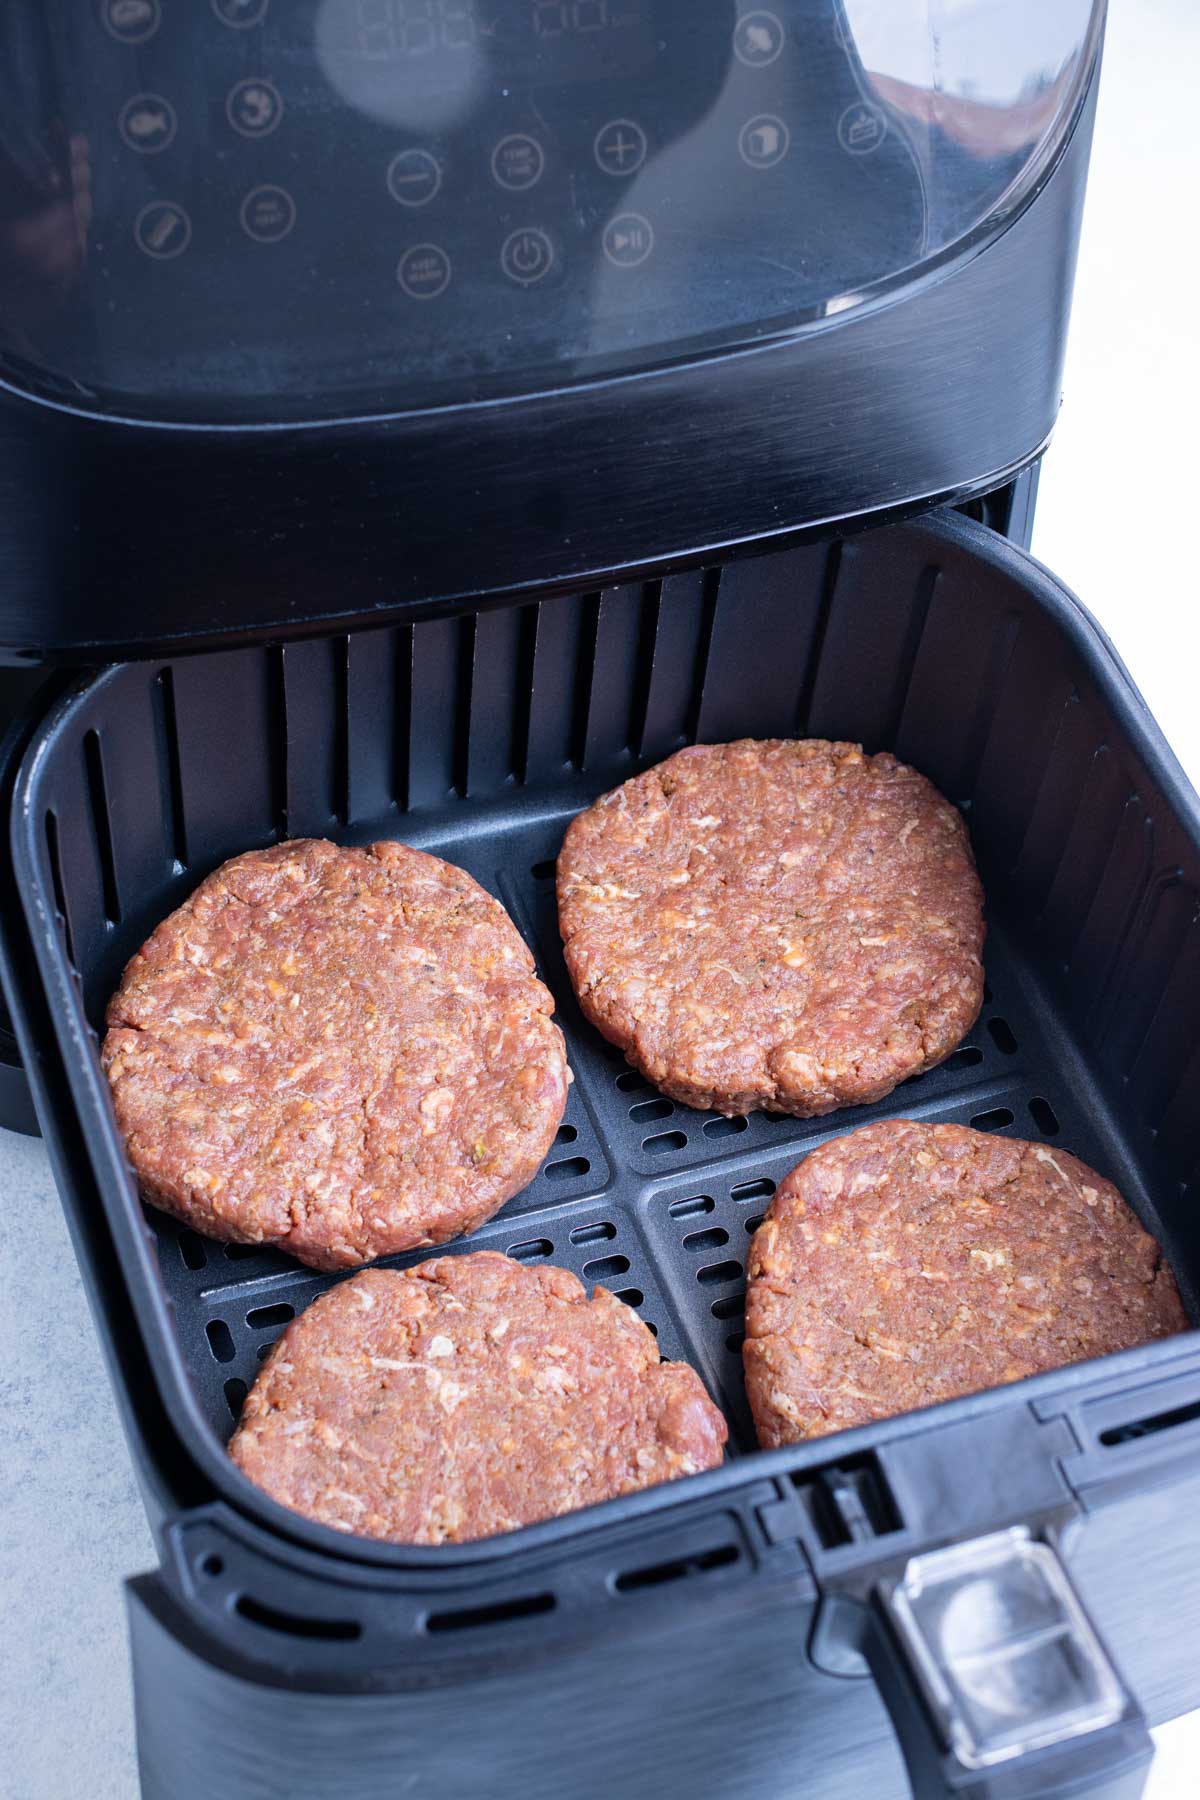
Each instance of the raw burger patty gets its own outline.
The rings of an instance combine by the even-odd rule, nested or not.
[[[1112,1185],[1065,1151],[950,1125],[899,1120],[871,1125],[825,1144],[808,1156],[782,1183],[751,1245],[744,1354],[747,1390],[761,1445],[769,1448],[853,1426],[1182,1331],[1188,1325],[1173,1276],[1160,1251]]]
[[[212,1237],[276,1244],[317,1268],[343,1267],[472,1231],[531,1180],[556,1133],[570,1077],[550,995],[534,974],[534,960],[502,906],[460,868],[392,841],[352,849],[317,840],[298,840],[237,857],[209,876],[132,959],[109,1008],[102,1057],[130,1160],[146,1197]]]
[[[982,998],[982,894],[963,821],[926,779],[886,754],[867,756],[855,745],[822,741],[746,740],[728,745],[687,748],[605,796],[571,823],[558,862],[559,915],[568,969],[585,1015],[659,1088],[684,1104],[734,1114],[760,1108],[808,1117],[883,1097],[900,1081],[937,1063],[952,1051],[977,1017]]]
[[[660,1362],[655,1338],[634,1312],[603,1288],[589,1300],[576,1276],[557,1267],[526,1267],[490,1251],[430,1260],[408,1271],[372,1270],[345,1281],[318,1297],[283,1333],[255,1382],[230,1445],[232,1459],[273,1498],[326,1526],[394,1542],[430,1544],[484,1537],[721,1463],[727,1425],[690,1366]]]

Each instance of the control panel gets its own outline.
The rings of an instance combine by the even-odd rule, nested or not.
[[[472,399],[756,341],[854,305],[939,251],[1011,187],[1045,121],[958,129],[922,83],[869,68],[849,1],[775,0],[771,8],[724,0],[91,0],[8,0],[0,30],[21,117],[0,153],[0,341],[10,365],[36,368],[38,384],[186,414],[283,417]]]

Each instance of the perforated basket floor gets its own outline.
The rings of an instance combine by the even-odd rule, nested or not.
[[[762,1112],[736,1119],[695,1111],[664,1098],[581,1018],[567,979],[558,938],[552,861],[565,821],[503,827],[481,839],[422,841],[468,869],[503,900],[533,947],[556,1000],[575,1078],[558,1138],[533,1183],[481,1230],[444,1248],[385,1259],[385,1266],[405,1267],[430,1255],[494,1248],[523,1261],[552,1261],[616,1292],[654,1329],[664,1356],[689,1360],[727,1413],[734,1453],[754,1447],[743,1390],[741,1352],[746,1260],[750,1239],[779,1180],[817,1143],[879,1116],[921,1116],[1062,1143],[1104,1170],[1112,1159],[1040,1034],[1015,960],[993,927],[986,954],[988,993],[981,1019],[964,1044],[942,1066],[900,1086],[886,1102],[807,1122]],[[150,1209],[164,1279],[174,1303],[178,1328],[213,1427],[227,1437],[262,1358],[285,1324],[335,1278],[304,1269],[283,1253],[209,1242]]]

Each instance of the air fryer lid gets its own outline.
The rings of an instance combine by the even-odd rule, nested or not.
[[[4,126],[0,146],[0,345],[14,386],[103,409],[245,421],[385,411],[506,394],[603,371],[627,372],[812,326],[906,284],[1018,209],[1070,128],[1095,55],[1099,4],[1079,0],[775,0],[769,9],[727,0],[271,0],[222,0],[182,7],[151,0],[10,0],[0,26]]]

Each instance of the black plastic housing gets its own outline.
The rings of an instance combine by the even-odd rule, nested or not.
[[[1064,1145],[1112,1177],[1166,1247],[1195,1315],[1200,1265],[1195,1196],[1200,1138],[1200,805],[1103,636],[1063,588],[1021,552],[969,520],[942,515],[854,538],[554,600],[315,640],[117,667],[86,678],[35,726],[9,781],[13,882],[6,894],[5,962],[10,1001],[161,1545],[163,1570],[134,1584],[131,1608],[146,1796],[392,1794],[400,1758],[421,1793],[792,1795],[904,1792],[897,1754],[849,1625],[878,1568],[923,1548],[1021,1521],[1064,1527],[1075,1580],[1148,1716],[1165,1718],[1199,1699],[1200,1583],[1188,1524],[1200,1485],[1200,1359],[1194,1334],[769,1456],[753,1451],[742,1404],[737,1336],[748,1229],[780,1176],[813,1144],[878,1115],[947,1118]],[[731,1417],[734,1451],[724,1469],[481,1544],[430,1551],[348,1540],[273,1506],[234,1471],[220,1445],[265,1344],[326,1279],[269,1252],[228,1255],[139,1207],[97,1066],[95,1031],[123,960],[208,869],[237,850],[304,832],[358,841],[389,834],[448,853],[501,895],[534,945],[559,1005],[577,1078],[563,1138],[532,1185],[466,1245],[552,1258],[624,1293],[657,1329],[664,1353],[691,1359]],[[683,742],[746,734],[849,736],[913,761],[966,810],[989,897],[988,1000],[979,1026],[955,1058],[880,1104],[818,1121],[711,1119],[656,1097],[578,1019],[558,959],[548,866],[576,807]]]

